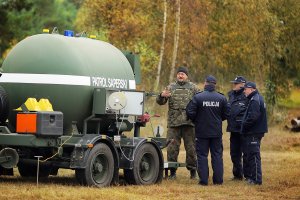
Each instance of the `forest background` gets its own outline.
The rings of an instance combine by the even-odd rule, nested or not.
[[[268,104],[271,105],[269,111],[273,112],[273,108],[283,103],[293,89],[300,86],[300,11],[300,2],[296,0],[135,0],[0,0],[0,65],[13,46],[21,40],[28,36],[40,33],[43,28],[52,29],[57,26],[61,34],[65,29],[73,30],[78,33],[84,32],[97,35],[97,39],[106,41],[123,50],[128,50],[140,54],[142,70],[142,83],[138,88],[148,91],[161,91],[175,76],[174,69],[181,65],[187,65],[189,69],[189,78],[196,83],[202,83],[206,74],[212,74],[217,77],[220,91],[226,93],[230,88],[229,82],[237,75],[243,75],[249,80],[257,82],[260,90],[264,95]]]

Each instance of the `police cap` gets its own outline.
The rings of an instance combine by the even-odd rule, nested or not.
[[[208,75],[205,80],[207,83],[211,83],[216,84],[217,82],[216,78],[214,76],[210,75]]]
[[[246,83],[246,79],[242,76],[238,76],[232,81],[229,82],[236,84],[239,83]]]
[[[251,88],[256,89],[256,84],[253,82],[249,82],[251,81],[247,82],[244,86],[244,88]]]

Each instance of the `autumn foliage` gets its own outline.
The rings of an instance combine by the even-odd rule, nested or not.
[[[228,81],[238,74],[243,75],[249,79],[258,82],[261,88],[273,87],[276,98],[289,91],[288,79],[295,80],[299,77],[299,52],[297,45],[300,41],[297,24],[300,6],[299,2],[291,0],[236,0],[232,1],[218,0],[202,1],[186,0],[181,2],[179,43],[176,62],[176,66],[184,64],[188,65],[191,72],[190,78],[196,82],[203,82],[205,74],[213,74],[219,79],[221,84],[228,84]],[[161,44],[164,10],[163,1],[153,0],[142,0],[138,1],[122,0],[118,1],[110,0],[86,0],[79,11],[76,23],[78,29],[84,29],[92,32],[96,32],[104,39],[123,49],[134,51],[141,54],[144,79],[142,87],[149,90],[154,88],[155,76]],[[176,23],[176,0],[168,0],[168,13],[165,47],[160,80],[161,86],[167,85],[170,69],[174,44],[174,35]]]

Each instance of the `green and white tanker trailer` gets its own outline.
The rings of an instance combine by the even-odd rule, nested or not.
[[[163,170],[169,166],[179,166],[178,163],[164,163],[163,155],[161,149],[167,144],[164,138],[144,138],[139,135],[140,127],[145,125],[149,118],[144,112],[145,93],[136,90],[136,85],[140,80],[140,68],[138,56],[129,52],[122,52],[111,44],[105,42],[84,37],[73,37],[67,31],[65,35],[53,34],[39,34],[28,37],[17,44],[11,51],[3,62],[0,83],[0,175],[13,175],[13,167],[17,166],[21,177],[32,177],[37,176],[37,156],[42,156],[39,166],[39,177],[46,177],[57,174],[58,169],[62,168],[75,170],[75,175],[80,184],[102,187],[117,183],[119,179],[119,170],[123,168],[125,180],[133,184],[152,184],[160,182],[163,177]],[[123,132],[134,130],[134,137],[125,137]]]

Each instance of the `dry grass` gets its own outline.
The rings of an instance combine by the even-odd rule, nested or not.
[[[51,177],[45,180],[41,180],[39,187],[36,187],[35,179],[23,179],[18,176],[12,177],[0,177],[0,199],[12,199],[16,200],[21,199],[49,199],[53,200],[60,199],[131,199],[187,199],[191,200],[198,199],[259,199],[300,199],[300,134],[293,134],[280,129],[277,127],[272,127],[262,142],[263,186],[250,186],[243,182],[235,182],[229,181],[231,174],[231,163],[229,153],[228,145],[229,138],[228,134],[224,134],[224,184],[221,186],[214,186],[210,184],[208,187],[198,186],[196,180],[190,180],[186,169],[182,168],[178,170],[178,176],[177,180],[164,180],[160,185],[142,186],[114,186],[106,188],[102,188],[84,187],[77,184],[74,176],[74,172],[70,170],[59,170],[59,177]],[[183,147],[180,154],[180,161],[184,162],[185,154]]]

